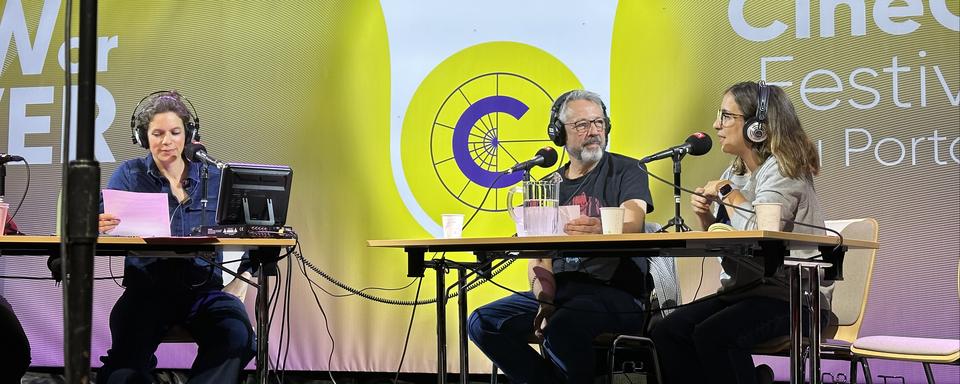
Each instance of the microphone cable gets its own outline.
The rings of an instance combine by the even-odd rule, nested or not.
[[[652,173],[645,169],[638,160],[637,166],[640,170],[649,176],[668,185],[676,187],[683,191],[703,198],[709,201],[718,203],[721,210],[725,207],[731,207],[736,210],[756,215],[755,211],[747,209],[731,204],[724,203],[720,198],[711,198],[707,196],[671,182]],[[780,218],[782,221],[831,232],[835,234],[838,238],[838,242],[830,252],[835,253],[843,244],[843,237],[841,233],[830,228],[800,222],[789,219]],[[701,260],[701,272],[697,290],[692,302],[696,302],[696,298],[702,285],[704,274],[703,264],[705,261],[705,258]],[[823,253],[818,254],[805,259],[812,260],[824,257]],[[746,285],[750,286],[763,280],[762,278]],[[782,284],[778,279],[772,279],[775,281]]]
[[[657,180],[669,185],[676,187],[683,191],[703,198],[711,202],[717,203],[722,207],[729,207],[739,211],[756,215],[756,211],[725,203],[718,198],[712,198],[679,185],[675,184],[652,173],[640,166],[639,161],[637,167],[643,172]],[[811,228],[824,230],[824,231],[833,233],[838,237],[838,241],[831,252],[836,252],[843,244],[843,237],[841,233],[833,229],[821,226],[801,222],[789,219],[781,218],[780,221]],[[822,254],[816,256],[810,257],[811,260],[818,257],[824,256]]]
[[[18,204],[13,213],[11,214],[9,220],[5,217],[3,218],[4,222],[4,231],[6,231],[7,226],[16,216],[19,212],[24,202],[29,190],[31,178],[31,173],[29,164],[25,158],[22,161],[26,168],[27,176],[25,189]]]

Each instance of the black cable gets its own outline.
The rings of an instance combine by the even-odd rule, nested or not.
[[[417,282],[419,278],[413,278],[410,282],[405,285],[401,287],[392,288],[378,287],[366,287],[357,291],[362,292],[369,290],[396,291],[404,290],[409,287],[415,282]],[[318,285],[317,288],[319,288],[325,292],[330,296],[339,298],[344,297],[354,296],[354,293],[336,294],[331,293],[327,291]]]
[[[372,295],[352,287],[332,277],[314,265],[308,260],[298,251],[291,253],[306,266],[331,283],[360,297],[377,302],[392,305],[419,305],[436,303],[437,298],[426,299],[413,302],[406,300],[390,299]],[[508,267],[512,262],[502,264],[491,272],[491,276],[496,276]],[[473,284],[467,286],[467,291],[474,289],[488,280],[484,280],[481,282]],[[458,296],[459,292],[455,292],[447,296],[448,300]],[[508,260],[516,260],[512,258]]]
[[[282,333],[285,323],[287,342],[284,352],[283,361],[281,371],[281,383],[285,382],[286,364],[288,360],[289,350],[291,342],[290,331],[291,333],[291,326],[290,322],[291,318],[290,314],[291,292],[293,273],[293,267],[291,262],[287,259],[287,275],[284,305],[285,312],[284,314],[285,322],[281,321],[281,331]]]
[[[31,174],[29,164],[25,158],[22,161],[26,167],[27,176],[25,189],[21,198],[16,208],[10,218],[5,222],[4,229],[5,230],[9,224],[19,212],[26,197],[29,190],[30,183],[31,179]]]
[[[679,185],[675,184],[652,173],[642,167],[642,163],[638,162],[637,167],[643,172],[659,181],[678,188],[683,191],[703,198],[709,201],[717,203],[722,207],[730,207],[736,210],[756,215],[755,211],[744,208],[731,204],[725,203],[718,198],[712,198]],[[793,224],[822,230],[834,233],[838,236],[838,241],[831,253],[835,253],[843,244],[843,237],[841,233],[833,229],[783,218],[780,218],[781,221]],[[811,257],[807,259],[812,259],[816,257],[821,257],[824,255],[820,255]]]
[[[117,280],[114,274],[112,261],[114,256],[112,254],[108,259],[108,265],[110,277],[111,277],[113,281],[117,286],[126,289]]]
[[[320,310],[324,320],[324,325],[331,342],[331,349],[328,358],[328,367],[327,365],[328,374],[332,382],[336,384],[336,382],[332,374],[332,359],[335,349],[335,340],[330,329],[328,318],[320,302],[317,294],[313,287],[313,283],[308,285],[317,305]],[[312,280],[306,272],[306,269],[303,269],[303,273],[308,282],[312,282]],[[300,250],[301,246],[297,240],[297,249]],[[305,258],[303,258],[297,254],[301,261],[305,261]]]
[[[695,301],[697,298],[702,285],[703,280],[704,276],[704,266],[706,258],[707,257],[702,257],[701,259],[700,274],[698,285],[694,295],[692,301]]]
[[[468,220],[464,224],[461,230],[466,229],[482,208],[488,197],[491,191],[499,180],[507,173],[498,173],[494,180],[487,189],[482,200],[477,206],[472,214]]]
[[[420,277],[415,279],[418,283],[415,295],[414,302],[405,338],[402,352],[395,377],[394,376],[393,384],[397,384],[409,343],[409,339],[412,332],[412,327],[414,320],[417,307],[416,303],[419,298],[420,289],[424,278]]]

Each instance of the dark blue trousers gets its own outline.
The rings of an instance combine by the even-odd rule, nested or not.
[[[513,382],[526,383],[594,383],[595,353],[592,347],[592,340],[598,335],[605,332],[622,333],[634,333],[643,330],[645,317],[641,307],[630,294],[612,287],[578,282],[559,282],[556,303],[560,306],[547,322],[544,345],[546,358],[540,355],[527,341],[534,330],[534,319],[539,304],[534,300],[531,292],[511,295],[476,309],[469,318],[468,331],[470,338]]]
[[[106,356],[101,358],[104,363],[98,374],[98,383],[152,383],[150,372],[156,365],[157,361],[154,354],[163,337],[173,325],[180,325],[190,332],[198,345],[198,352],[190,371],[190,383],[238,383],[241,370],[256,354],[256,338],[242,302],[233,295],[214,289],[202,289],[173,292],[161,289],[127,288],[111,310],[110,323],[112,345]]]
[[[29,343],[21,324],[9,304],[3,296],[0,296],[0,345],[2,349],[0,361],[0,384],[15,383],[20,383],[22,377],[25,373],[29,366],[31,361],[31,352]]]
[[[666,384],[683,383],[756,383],[756,375],[751,353],[753,346],[771,339],[789,334],[789,305],[787,301],[767,297],[731,298],[714,296],[677,309],[655,325],[651,335],[657,349],[663,378]],[[828,320],[829,312],[821,311],[820,321],[822,325]],[[802,320],[805,325],[809,316],[805,307]]]

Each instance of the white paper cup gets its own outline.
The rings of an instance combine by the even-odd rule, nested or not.
[[[781,231],[781,215],[782,203],[755,203],[754,208],[756,215],[757,229],[767,231]]]
[[[443,238],[462,238],[462,231],[464,220],[464,214],[442,214],[442,218]]]
[[[602,234],[621,234],[623,230],[624,213],[625,209],[621,207],[600,207],[601,214]]]

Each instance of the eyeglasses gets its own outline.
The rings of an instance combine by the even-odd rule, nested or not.
[[[606,118],[597,118],[592,120],[581,120],[571,123],[564,123],[564,125],[571,125],[577,134],[582,134],[586,132],[592,127],[596,127],[603,133],[606,129]]]
[[[746,116],[744,115],[727,112],[722,109],[718,109],[716,118],[720,120],[722,126],[728,126],[733,121],[736,116],[742,118]]]

